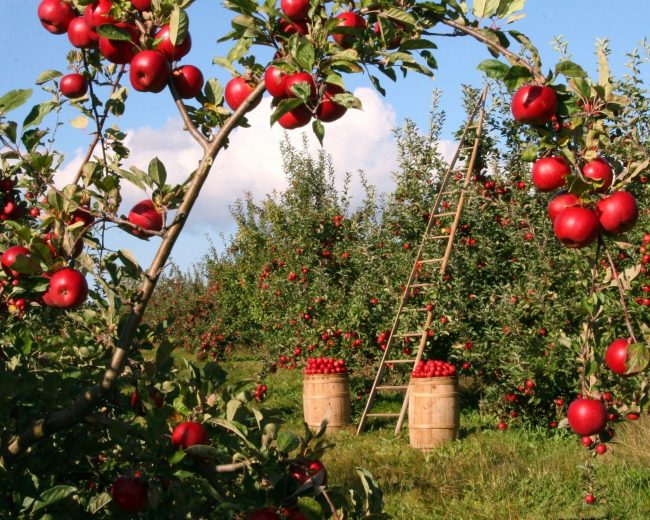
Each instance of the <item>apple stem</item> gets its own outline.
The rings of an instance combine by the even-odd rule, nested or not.
[[[623,309],[624,317],[628,331],[633,342],[636,343],[637,341],[631,321],[629,314],[628,307],[625,298],[625,293],[622,285],[619,278],[619,274],[609,251],[606,247],[605,249],[605,253],[607,257],[609,265],[612,271],[612,276],[616,283],[619,294],[620,301]]]

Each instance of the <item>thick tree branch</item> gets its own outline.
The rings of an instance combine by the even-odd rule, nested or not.
[[[145,276],[137,296],[137,300],[125,322],[117,342],[117,346],[100,382],[85,392],[67,408],[59,410],[35,422],[23,432],[11,438],[4,451],[4,461],[8,463],[40,440],[59,431],[69,428],[81,421],[108,392],[113,389],[127,359],[132,343],[159,278],[188,217],[209,174],[218,153],[224,145],[228,137],[254,102],[262,95],[265,89],[264,83],[260,82],[249,96],[221,128],[205,152],[173,221],[164,234],[161,244]]]

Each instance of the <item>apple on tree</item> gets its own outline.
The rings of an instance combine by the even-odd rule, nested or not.
[[[554,231],[557,238],[566,246],[572,248],[582,248],[588,246],[598,238],[600,230],[600,225],[598,218],[594,212],[584,207],[578,206],[571,206],[564,209],[554,220]]]
[[[309,108],[305,105],[299,105],[299,106],[283,114],[277,121],[284,129],[295,129],[307,125],[312,118],[312,114]]]
[[[54,34],[62,34],[67,31],[70,23],[76,16],[74,9],[70,4],[62,0],[42,0],[37,11],[38,17],[45,29]]]
[[[192,43],[191,37],[189,33],[187,33],[182,41],[176,43],[176,45],[172,45],[170,31],[170,25],[165,25],[154,36],[154,41],[157,42],[155,49],[166,57],[169,62],[178,61],[188,54],[191,49]]]
[[[139,11],[142,12],[151,10],[151,0],[130,0],[131,3],[134,8]]]
[[[635,198],[631,193],[624,191],[619,191],[599,200],[596,204],[596,211],[601,226],[604,231],[609,234],[619,234],[629,231],[633,228],[637,221],[639,214],[637,203]]]
[[[247,514],[247,520],[282,520],[282,518],[278,515],[274,509],[270,508],[263,508],[265,509],[260,509],[252,511]]]
[[[139,29],[134,25],[129,23],[122,22],[113,25],[118,28],[128,33],[131,39],[129,40],[115,40],[104,37],[99,37],[99,52],[109,61],[116,64],[129,64],[138,50]]]
[[[113,483],[111,490],[111,494],[113,502],[118,509],[127,513],[137,513],[142,511],[146,507],[148,500],[148,487],[147,483],[138,478],[133,478],[125,476],[119,476]]]
[[[75,48],[88,49],[97,47],[99,39],[99,35],[94,30],[88,26],[85,16],[78,16],[73,19],[68,26],[68,30],[67,32],[69,41]]]
[[[321,121],[326,122],[332,122],[342,117],[346,113],[347,108],[338,104],[332,99],[335,95],[344,93],[345,91],[342,87],[332,84],[326,84],[323,95],[316,109],[316,118]]]
[[[13,265],[16,261],[18,257],[22,255],[26,256],[30,256],[30,251],[25,247],[16,245],[10,247],[3,253],[1,258],[0,263],[3,269],[8,276],[13,277],[18,277],[20,273],[12,269]]]
[[[636,374],[641,370],[630,371],[627,365],[628,355],[628,348],[630,344],[630,340],[626,338],[620,338],[612,342],[608,347],[605,354],[605,363],[612,372],[622,376],[631,376]]]
[[[201,423],[190,421],[189,421],[178,424],[173,431],[171,441],[173,446],[178,449],[183,448],[187,448],[194,445],[207,445],[209,441],[207,432]]]
[[[232,79],[226,84],[224,95],[226,102],[232,110],[237,110],[253,91],[253,86],[244,78],[240,76]],[[261,96],[251,107],[251,109],[257,106],[261,100]]]
[[[600,432],[605,428],[607,421],[607,413],[604,405],[601,400],[583,398],[574,400],[569,406],[567,412],[567,419],[572,430],[577,434],[584,437],[594,435]]]
[[[548,214],[551,222],[554,222],[561,212],[568,207],[576,206],[580,206],[580,199],[574,194],[565,192],[557,195],[550,200],[548,206]]]
[[[161,231],[163,226],[163,213],[155,204],[151,199],[146,199],[136,204],[131,210],[128,216],[128,221],[133,224],[138,226],[143,229],[149,231]],[[131,229],[130,232],[134,235],[139,237],[140,233],[138,229]]]
[[[270,95],[277,98],[287,98],[285,82],[287,75],[278,68],[271,65],[265,70],[264,79],[265,86]]]
[[[567,160],[561,156],[551,156],[539,159],[533,164],[532,171],[532,182],[539,191],[544,192],[549,192],[564,186],[567,176],[571,174],[571,169]]]
[[[94,29],[102,25],[114,23],[116,20],[109,14],[113,6],[112,0],[99,0],[87,6],[84,14],[87,23],[90,28]]]
[[[352,11],[345,11],[336,16],[338,20],[337,27],[342,28],[349,29],[362,30],[366,28],[367,24],[366,20],[359,13]],[[355,38],[352,34],[336,33],[332,35],[335,42],[343,48],[349,48],[353,46]]]
[[[143,92],[151,92],[156,93],[162,91],[166,85],[171,73],[170,67],[166,57],[160,52],[152,50],[145,50],[139,52],[132,58],[129,73],[131,83],[135,90]]]
[[[61,94],[69,98],[79,98],[85,95],[88,90],[88,83],[85,77],[81,74],[77,73],[73,73],[62,77],[60,81],[60,90]]]
[[[309,97],[312,98],[316,95],[316,87],[313,76],[307,72],[297,72],[297,73],[285,75],[284,84],[286,92],[286,97],[298,97],[293,87],[299,84],[304,84],[308,87],[310,92]]]
[[[280,6],[282,11],[285,15],[288,18],[292,21],[297,22],[301,21],[307,18],[310,5],[310,0],[281,0]]]
[[[526,85],[517,90],[511,101],[511,108],[514,119],[521,123],[526,123],[541,126],[549,122],[557,110],[557,98],[555,92],[551,87],[538,85]]]
[[[613,180],[613,172],[609,163],[604,158],[600,157],[586,163],[581,169],[583,177],[597,184],[599,186],[594,190],[598,193],[603,193],[607,191],[611,185]]]
[[[204,78],[200,69],[192,65],[184,65],[177,68],[172,71],[172,80],[175,88],[179,96],[183,99],[191,99],[196,97],[201,93],[204,82]]]
[[[65,309],[71,309],[79,306],[84,303],[88,295],[89,290],[87,281],[84,275],[79,271],[73,268],[66,267],[53,274],[50,278],[48,290],[43,296],[43,301],[47,306]]]

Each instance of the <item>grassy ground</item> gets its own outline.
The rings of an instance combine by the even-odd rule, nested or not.
[[[407,429],[396,439],[390,425],[372,429],[358,437],[353,426],[331,438],[337,446],[324,458],[331,481],[350,487],[358,486],[353,468],[360,466],[370,470],[382,488],[387,511],[396,519],[412,520],[457,519],[650,519],[650,419],[616,427],[616,436],[605,455],[592,459],[574,436],[565,431],[555,433],[544,430],[511,429],[505,432],[493,430],[494,419],[485,424],[475,411],[462,413],[460,439],[427,454],[409,447]],[[281,371],[270,376],[268,406],[291,410],[285,427],[300,433],[302,420],[302,375],[297,371]],[[255,361],[239,360],[224,365],[233,380],[249,377],[259,368]],[[596,505],[585,505],[584,497],[590,485],[597,500]],[[593,464],[593,482],[588,481],[582,468],[586,463]]]

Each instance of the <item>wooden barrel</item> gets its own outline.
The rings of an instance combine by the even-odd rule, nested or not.
[[[323,420],[327,417],[329,421],[326,432],[336,432],[351,423],[351,409],[349,385],[347,374],[304,374],[303,397],[304,420],[312,430],[318,430]]]
[[[458,382],[456,377],[434,377],[432,378],[411,378],[410,385],[408,417],[410,445],[421,450],[431,449],[447,441],[457,439],[460,417],[458,391]]]

